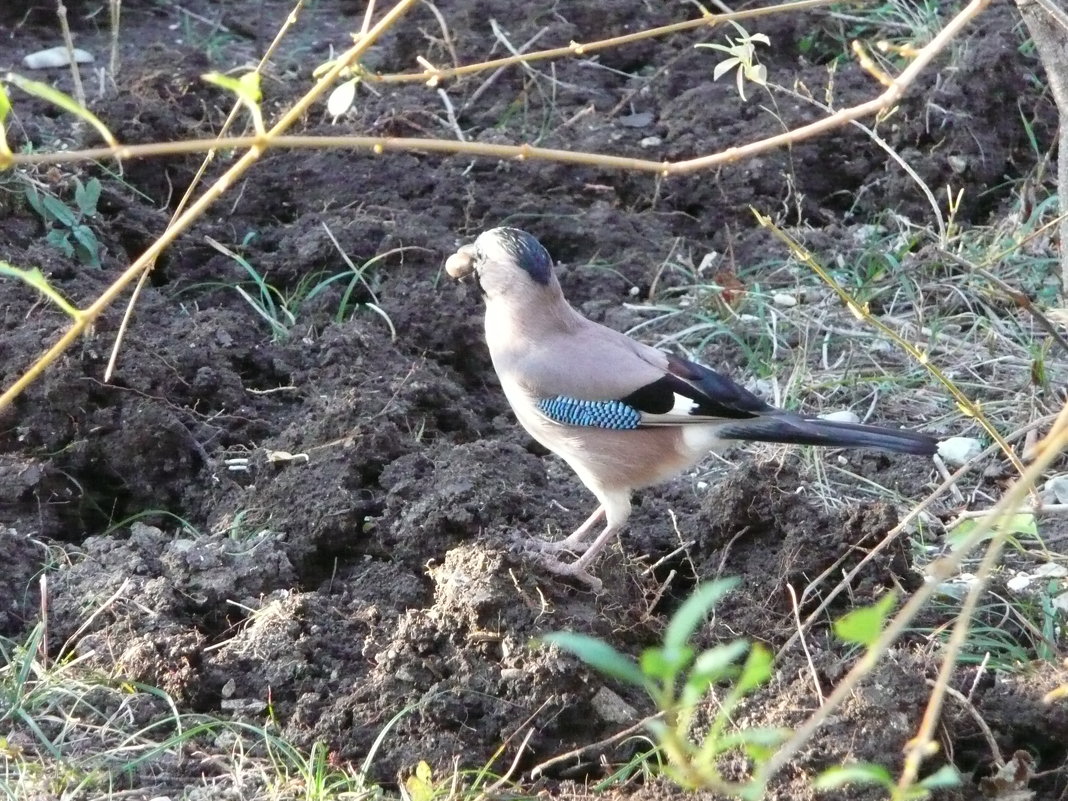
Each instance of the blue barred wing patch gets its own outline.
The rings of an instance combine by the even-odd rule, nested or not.
[[[576,426],[593,427],[617,430],[631,430],[640,427],[641,413],[634,408],[618,400],[600,401],[592,401],[560,396],[539,400],[536,406],[543,415],[559,423]]]

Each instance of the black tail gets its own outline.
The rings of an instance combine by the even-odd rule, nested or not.
[[[938,440],[926,434],[912,431],[802,417],[797,415],[781,413],[723,425],[717,432],[723,439],[749,440],[792,444],[877,449],[886,451],[922,455],[932,455],[937,452]]]

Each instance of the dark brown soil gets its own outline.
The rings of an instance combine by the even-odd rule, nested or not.
[[[591,168],[412,154],[377,156],[341,151],[271,153],[163,256],[139,300],[110,385],[101,379],[124,310],[122,301],[0,416],[0,635],[20,641],[39,619],[41,575],[48,574],[48,642],[105,673],[163,688],[181,709],[272,726],[305,749],[321,740],[335,761],[360,763],[387,722],[408,705],[373,762],[374,777],[387,783],[425,759],[439,770],[482,766],[506,743],[495,769],[503,773],[529,727],[535,728],[521,770],[625,728],[603,704],[605,680],[565,656],[529,646],[535,636],[562,628],[594,634],[633,654],[656,642],[667,617],[699,579],[741,576],[701,644],[745,637],[781,647],[795,631],[791,597],[840,560],[847,570],[894,525],[902,507],[878,500],[826,503],[807,460],[736,453],[708,490],[689,477],[640,495],[629,532],[597,568],[606,586],[600,596],[541,572],[510,550],[515,534],[567,533],[591,511],[592,499],[568,469],[529,440],[513,421],[484,351],[478,293],[445,280],[440,265],[456,245],[497,224],[518,225],[538,235],[559,261],[566,294],[587,314],[621,328],[645,318],[622,305],[646,296],[675,241],[687,253],[728,253],[731,266],[782,264],[786,254],[753,223],[750,206],[804,227],[811,245],[829,259],[854,247],[850,226],[891,212],[925,222],[930,211],[915,184],[861,131],[850,127],[713,172],[667,180]],[[673,159],[713,152],[819,117],[819,110],[779,94],[774,125],[765,94],[740,104],[730,80],[712,81],[713,51],[692,48],[707,32],[642,43],[601,54],[601,68],[565,59],[533,79],[521,69],[507,70],[465,109],[485,75],[447,86],[468,138]],[[916,87],[879,131],[933,189],[966,188],[956,224],[981,227],[1002,218],[1038,162],[1020,118],[1029,121],[1043,154],[1050,149],[1057,115],[1021,42],[1014,10],[992,8]],[[82,165],[0,177],[0,260],[38,268],[76,304],[88,304],[160,233],[200,163],[193,155],[112,165]],[[198,76],[255,62],[289,12],[287,2],[188,2],[181,7],[226,27],[217,31],[171,4],[124,3],[120,72],[101,94],[86,70],[92,109],[127,143],[210,137],[224,120],[229,99]],[[938,662],[936,645],[917,634],[903,642],[780,778],[773,798],[810,798],[810,778],[821,769],[855,759],[899,768],[902,748],[916,730]],[[605,37],[691,17],[690,4],[576,2],[542,6],[492,0],[441,3],[455,50],[466,63],[488,55],[497,19],[517,45],[546,28],[538,47]],[[1068,748],[1068,712],[1037,700],[1057,682],[1046,663],[1030,673],[988,674],[971,698],[1004,753],[1029,750],[1044,771],[1064,765]],[[781,653],[772,684],[745,705],[739,723],[795,727],[818,705],[812,672],[827,693],[853,660],[823,624],[807,637],[812,665],[797,645]],[[324,0],[307,9],[267,70],[265,110],[271,115],[309,87],[312,68],[345,46],[362,17],[362,4]],[[303,131],[452,137],[438,94],[418,83],[360,90],[356,109],[333,127],[319,108],[308,114]],[[807,86],[821,99],[842,23],[817,13],[771,17],[751,27],[773,38],[764,62],[778,84]],[[27,180],[69,200],[75,179],[100,178],[104,191],[91,226],[102,246],[102,270],[83,266],[47,245],[41,221],[22,199]],[[388,251],[355,290],[353,312],[336,319],[346,281],[295,307],[288,335],[277,338],[233,285],[255,291],[241,267],[207,243],[209,237],[237,251],[286,298],[346,268],[326,229],[357,265]],[[0,385],[6,388],[63,329],[67,320],[20,283],[0,281]],[[90,133],[33,98],[18,94],[7,128],[11,147],[47,150],[96,142]],[[973,779],[989,774],[993,758],[973,717],[951,700],[943,714],[942,749],[965,776],[965,787],[944,797],[977,798]],[[907,590],[923,580],[904,541],[873,561],[827,611],[827,621],[896,587]],[[419,7],[372,51],[374,70],[409,71],[417,54],[447,64],[436,20]],[[22,54],[60,42],[51,14],[16,3],[0,13],[0,71],[19,68]],[[915,502],[935,484],[934,472],[903,457],[855,455],[848,469]],[[631,741],[584,754],[548,772],[547,789],[602,777],[636,749]],[[107,61],[107,15],[99,3],[68,1],[77,42]],[[192,762],[127,780],[151,794],[176,793],[210,769]],[[880,91],[871,78],[843,59],[834,80],[835,106],[856,104]],[[741,347],[724,338],[697,358],[739,373],[748,363]],[[1063,798],[1068,782],[1056,773],[1033,783],[1041,798]],[[931,409],[904,399],[900,422],[923,427]],[[793,285],[797,274],[758,266],[761,286]],[[639,716],[651,712],[647,698],[608,681]],[[659,781],[629,790],[652,798],[679,793]],[[968,693],[975,670],[963,667],[954,683]],[[46,78],[69,92],[70,75],[57,70]]]

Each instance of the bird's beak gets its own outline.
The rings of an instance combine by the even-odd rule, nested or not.
[[[473,245],[465,245],[460,248],[446,260],[445,266],[445,270],[448,275],[455,279],[462,279],[474,272],[474,259],[475,251]]]

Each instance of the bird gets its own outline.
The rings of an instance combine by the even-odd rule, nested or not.
[[[599,502],[595,512],[570,535],[556,542],[530,540],[528,548],[547,571],[582,581],[596,590],[603,585],[589,570],[605,546],[621,532],[631,512],[633,491],[663,482],[693,468],[709,453],[744,440],[851,448],[867,448],[928,457],[937,452],[938,440],[926,433],[823,419],[776,408],[722,374],[690,359],[647,345],[623,333],[589,320],[567,302],[555,273],[551,255],[533,235],[509,226],[484,230],[472,243],[460,246],[445,262],[445,272],[454,279],[474,279],[485,302],[485,341],[504,394],[519,422],[532,438],[565,461]],[[563,561],[564,551],[573,555],[575,561]],[[594,534],[602,518],[605,526]]]

